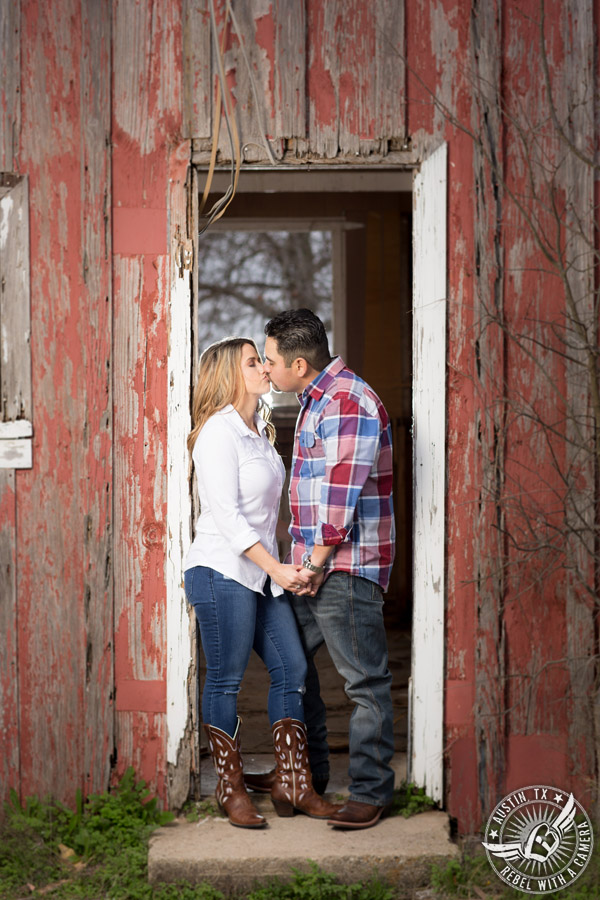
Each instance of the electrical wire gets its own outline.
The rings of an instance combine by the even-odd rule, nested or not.
[[[226,80],[224,68],[224,53],[228,19],[230,18],[239,42],[245,64],[247,68],[255,103],[262,143],[273,166],[277,164],[270,147],[260,118],[258,94],[254,77],[246,52],[241,31],[231,5],[231,0],[226,2],[222,36],[219,42],[214,0],[210,0],[210,25],[216,51],[218,81],[215,102],[215,112],[213,126],[213,139],[209,169],[203,195],[200,202],[199,212],[202,224],[198,234],[203,234],[211,224],[223,215],[236,193],[244,149],[250,142],[241,147],[233,106],[233,99]],[[231,153],[231,181],[223,196],[218,199],[206,215],[202,216],[210,191],[216,164],[222,116],[222,111],[225,117]]]
[[[215,166],[221,118],[221,108],[224,112],[231,152],[231,181],[225,193],[213,206],[206,216],[202,217],[204,221],[199,233],[202,234],[210,225],[224,214],[236,191],[241,163],[241,152],[238,132],[233,111],[233,101],[226,81],[224,69],[224,49],[228,18],[231,12],[230,0],[227,0],[223,28],[222,42],[219,46],[214,0],[210,0],[211,29],[215,43],[218,73],[218,83],[213,132],[213,145],[209,170],[200,209],[203,209],[209,193]]]

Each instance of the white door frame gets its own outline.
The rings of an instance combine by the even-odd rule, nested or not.
[[[191,641],[195,631],[190,628],[190,620],[183,582],[183,563],[191,541],[192,521],[192,504],[189,486],[189,454],[187,448],[187,438],[191,429],[190,396],[192,352],[192,301],[189,275],[182,277],[181,259],[182,249],[180,241],[173,234],[172,249],[172,273],[168,311],[168,371],[167,510],[166,606],[167,674],[167,764],[177,765],[180,744],[184,737],[188,720],[188,677],[192,658]]]
[[[443,144],[420,165],[413,178],[413,436],[414,492],[413,621],[411,682],[409,692],[409,779],[423,787],[436,802],[443,799],[444,572],[445,451],[446,264],[447,145]],[[191,501],[188,484],[188,458],[185,443],[190,426],[189,399],[191,364],[191,300],[185,284],[175,273],[171,281],[169,329],[167,566],[167,763],[176,766],[188,719],[188,676],[194,630],[190,630],[182,576],[183,559],[191,540]],[[405,184],[406,173],[387,173],[389,188],[398,190],[399,179]],[[298,191],[303,172],[289,178],[282,173],[276,173]],[[330,191],[334,180],[330,173],[326,173]]]
[[[426,789],[427,794],[440,803],[443,799],[443,737],[445,646],[444,636],[445,598],[446,319],[447,291],[447,147],[445,142],[422,162],[413,182],[413,482],[414,489],[413,558],[413,611],[411,680],[409,690],[409,724],[408,779]]]

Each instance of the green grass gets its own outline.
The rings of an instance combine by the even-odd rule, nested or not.
[[[390,886],[377,879],[372,879],[364,884],[341,885],[335,876],[322,871],[314,862],[310,861],[310,871],[306,873],[294,869],[294,879],[290,882],[283,882],[278,879],[272,879],[265,884],[257,887],[247,895],[247,900],[347,900],[393,900],[397,895]]]
[[[172,813],[159,811],[156,799],[150,799],[144,781],[136,782],[133,769],[129,769],[115,790],[84,799],[78,794],[75,810],[71,810],[50,799],[29,798],[21,805],[14,790],[0,823],[0,899],[5,900],[21,900],[29,897],[44,896],[54,900],[208,900],[225,900],[224,894],[207,884],[193,885],[185,883],[150,885],[147,880],[148,841],[153,831],[174,818]],[[342,885],[334,875],[326,873],[311,862],[309,872],[295,871],[291,882],[274,880],[257,886],[240,900],[393,900],[399,896],[392,887],[375,878],[363,884]],[[195,821],[204,816],[220,814],[212,800],[190,805],[186,813],[188,819]],[[423,806],[421,797],[413,803],[410,791],[399,803],[401,810]]]
[[[425,794],[425,790],[416,786],[412,783],[402,782],[399,787],[394,792],[392,809],[390,815],[400,815],[406,818],[433,809],[436,805],[434,800]]]
[[[225,815],[218,806],[215,799],[208,798],[200,801],[189,801],[182,810],[182,814],[189,823],[195,823],[204,818],[225,818]]]
[[[149,799],[145,783],[135,781],[133,769],[129,769],[116,789],[101,795],[92,795],[84,802],[79,794],[74,811],[54,801],[29,798],[21,805],[15,792],[11,792],[4,818],[0,824],[0,896],[5,900],[27,896],[43,888],[46,896],[64,899],[71,898],[129,900],[148,898],[155,900],[187,899],[218,900],[222,896],[217,892],[190,893],[185,887],[171,886],[155,891],[147,884],[147,857],[148,839],[153,830],[173,819],[173,813],[159,811],[156,799]]]

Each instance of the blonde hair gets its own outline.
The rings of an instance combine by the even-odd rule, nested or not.
[[[241,367],[242,348],[246,345],[252,346],[260,360],[260,355],[254,341],[249,338],[233,338],[229,337],[214,343],[205,349],[199,360],[198,375],[192,402],[192,428],[187,441],[188,448],[191,453],[199,433],[206,422],[212,415],[229,404],[235,405],[243,398],[245,387]],[[257,407],[257,411],[267,423],[267,435],[270,442],[275,443],[275,429],[270,420],[270,408],[260,397]]]

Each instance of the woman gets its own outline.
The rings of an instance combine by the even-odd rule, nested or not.
[[[228,338],[210,346],[202,355],[193,401],[193,427],[188,440],[197,475],[201,511],[196,528],[196,535],[185,562],[185,590],[198,618],[207,667],[201,710],[218,779],[216,799],[234,826],[263,827],[267,823],[253,805],[244,786],[240,745],[240,720],[237,715],[237,695],[253,647],[266,664],[271,677],[268,708],[274,738],[276,769],[272,800],[278,815],[293,815],[296,809],[316,818],[328,818],[337,808],[314,793],[308,762],[303,706],[306,664],[293,613],[283,590],[297,591],[307,587],[308,580],[298,566],[279,563],[275,534],[285,466],[273,446],[274,432],[262,397],[271,389],[254,342],[245,338]]]

